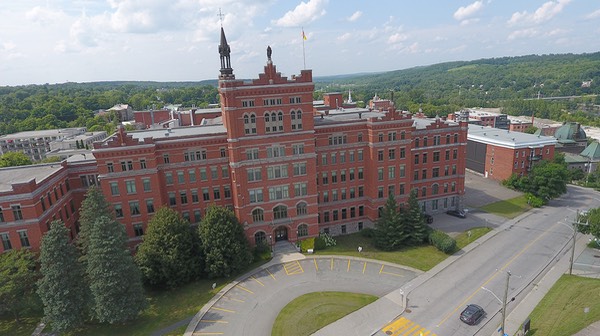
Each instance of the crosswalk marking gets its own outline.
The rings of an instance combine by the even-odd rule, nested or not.
[[[286,272],[287,275],[299,274],[304,273],[304,271],[302,267],[298,261],[293,261],[295,262],[292,262],[284,264],[284,268]]]
[[[436,334],[416,323],[404,317],[400,317],[400,318],[390,323],[381,329],[386,335],[393,336],[437,336]]]

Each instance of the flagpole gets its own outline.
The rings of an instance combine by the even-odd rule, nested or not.
[[[305,34],[302,26],[302,42],[303,58],[303,62],[304,70],[306,70],[305,52]]]

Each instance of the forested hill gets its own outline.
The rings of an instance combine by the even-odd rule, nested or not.
[[[529,114],[561,121],[572,120],[591,125],[600,125],[600,121],[592,114],[580,111],[583,107],[600,103],[600,96],[587,96],[576,101],[523,100],[528,98],[600,94],[600,52],[588,54],[533,55],[517,57],[508,57],[444,63],[376,74],[358,74],[315,78],[316,86],[315,98],[320,100],[323,92],[344,91],[352,90],[352,100],[366,102],[376,94],[384,98],[390,98],[393,89],[396,106],[400,109],[416,112],[420,109],[429,116],[442,115],[467,107],[502,107],[507,114]],[[94,115],[94,111],[109,108],[116,104],[130,104],[135,111],[150,108],[160,108],[168,104],[179,104],[202,107],[218,102],[216,80],[198,82],[105,82],[32,85],[11,87],[0,87],[0,135],[28,130],[83,126],[91,130],[103,129],[112,132],[117,124],[115,118]],[[582,85],[585,81],[591,85]]]
[[[353,90],[353,99],[366,101],[376,93],[380,96],[390,97],[390,90],[394,90],[397,100],[421,103],[446,104],[455,104],[467,106],[482,106],[488,102],[520,98],[552,97],[600,93],[600,52],[587,54],[566,54],[534,55],[450,62],[382,73],[342,77],[336,76],[319,78],[317,87],[325,91],[338,90],[342,91]],[[590,87],[582,87],[582,82],[593,80]]]

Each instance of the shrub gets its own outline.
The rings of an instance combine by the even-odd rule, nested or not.
[[[325,240],[320,236],[318,237],[316,237],[314,241],[314,250],[322,250],[326,249],[327,246]]]
[[[439,230],[435,230],[430,233],[429,238],[430,244],[434,246],[439,250],[447,254],[450,254],[457,250],[457,245],[456,240],[451,237],[445,233]]]
[[[315,238],[309,238],[301,241],[300,244],[301,252],[305,253],[310,249],[315,249]]]
[[[373,228],[364,228],[364,229],[360,231],[362,236],[366,237],[367,238],[373,238],[375,233]]]
[[[328,234],[324,233],[320,235],[324,240],[327,247],[334,246],[336,245],[336,242],[334,238]]]
[[[530,193],[526,193],[525,196],[527,197],[528,203],[531,206],[535,208],[538,208],[543,206],[545,202],[544,201],[544,200]]]
[[[255,248],[254,249],[254,253],[253,253],[255,262],[256,261],[263,260],[270,260],[272,256],[271,255],[271,249],[269,245],[265,242],[260,242],[262,243],[257,244]]]

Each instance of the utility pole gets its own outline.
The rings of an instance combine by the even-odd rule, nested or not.
[[[576,241],[576,237],[579,226],[580,225],[589,225],[589,223],[580,223],[579,221],[580,217],[580,213],[577,209],[575,220],[574,220],[572,229],[573,229],[572,245],[571,254],[570,260],[569,275],[572,275],[572,271],[574,262],[574,258]]]
[[[507,271],[506,285],[504,295],[502,311],[502,323],[501,328],[503,335],[506,335],[505,329],[506,309],[508,294],[509,284],[509,280],[511,275],[510,271]]]

